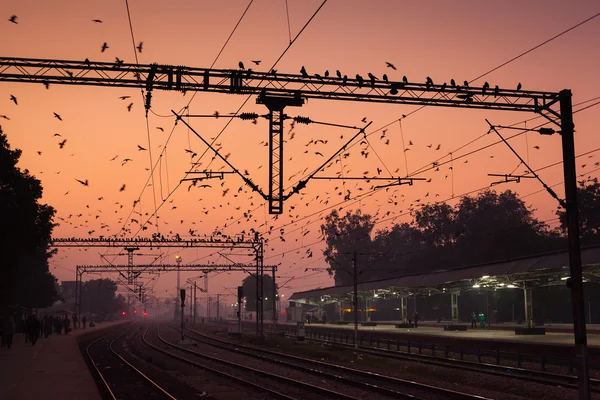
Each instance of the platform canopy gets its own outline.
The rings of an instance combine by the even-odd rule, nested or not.
[[[399,297],[413,294],[463,292],[471,290],[503,290],[528,287],[529,288],[558,285],[565,285],[569,276],[568,253],[565,249],[525,257],[515,258],[507,260],[418,274],[414,274],[365,282],[359,282],[358,291],[364,294],[369,292],[375,297]],[[332,302],[351,295],[353,291],[353,285],[346,285],[315,289],[293,293],[289,300],[303,303],[322,302]],[[600,282],[600,245],[596,245],[582,248],[583,282]]]

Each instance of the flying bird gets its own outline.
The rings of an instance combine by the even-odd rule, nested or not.
[[[119,191],[121,192],[125,190],[126,186],[126,184],[124,184],[120,187]]]
[[[164,129],[161,127],[156,127],[156,129],[161,130],[159,131],[164,132]]]
[[[54,112],[53,115],[54,113],[54,117],[61,121],[63,121],[61,117],[58,113]]]
[[[385,64],[386,62],[386,67],[390,68],[394,70],[398,70],[397,69],[394,64],[391,63],[386,61]]]
[[[118,159],[118,153],[117,155],[110,159],[109,161],[114,161],[117,157]]]
[[[132,161],[133,161],[133,160],[129,158],[125,158],[122,162],[122,166],[124,166],[127,162]]]
[[[136,47],[140,54],[141,53],[142,53],[143,46],[143,42],[140,42],[138,46]]]
[[[103,21],[98,19],[93,19],[92,22],[97,23],[103,23]]]
[[[133,103],[134,102],[130,103],[127,107],[128,112],[130,112],[132,108],[133,104]]]
[[[138,151],[146,151],[147,149],[139,145],[137,145],[138,149]]]
[[[78,182],[84,186],[89,187],[89,184],[88,179],[86,179],[83,181],[78,179],[74,179]]]
[[[15,24],[18,24],[17,19],[18,18],[17,15],[12,15],[9,19],[9,21]]]
[[[121,100],[125,100],[131,97],[132,96],[124,95],[126,96],[121,96],[120,98]]]
[[[52,136],[55,137],[61,137],[61,134],[57,133],[56,133]]]
[[[59,148],[62,149],[63,149],[63,148],[65,145],[67,141],[67,139],[62,140],[64,141],[59,142]]]
[[[10,100],[14,102],[16,106],[17,104],[18,106],[18,102],[16,97],[15,96],[11,94],[10,96]]]
[[[262,60],[252,60],[250,61],[256,65],[260,65],[261,61]]]
[[[105,50],[109,48],[109,47],[106,42],[104,42],[101,48],[101,51],[102,53],[106,51]]]

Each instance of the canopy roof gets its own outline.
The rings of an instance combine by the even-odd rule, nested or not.
[[[401,296],[426,291],[437,291],[442,292],[461,291],[484,288],[493,289],[515,288],[548,286],[560,284],[564,284],[569,275],[568,260],[568,252],[564,250],[550,252],[485,264],[481,264],[420,274],[416,274],[359,283],[358,292],[369,292]],[[583,248],[581,254],[582,258],[584,282],[595,282],[600,281],[600,244]],[[295,301],[309,300],[320,297],[345,297],[353,292],[353,285],[346,285],[315,289],[294,293],[288,300]]]

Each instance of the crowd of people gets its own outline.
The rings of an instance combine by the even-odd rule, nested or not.
[[[25,343],[31,343],[34,347],[39,338],[47,338],[54,333],[57,335],[68,334],[73,328],[78,328],[80,324],[84,330],[87,326],[87,320],[85,315],[79,320],[76,314],[72,314],[70,319],[66,313],[63,317],[59,316],[44,315],[42,318],[35,314],[31,314],[26,318],[16,319],[14,313],[8,313],[2,318],[1,331],[1,347],[11,348],[12,346],[15,333],[19,332],[24,333],[25,339]]]

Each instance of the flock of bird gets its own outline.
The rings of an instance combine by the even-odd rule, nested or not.
[[[160,225],[164,235],[173,237],[183,232],[190,237],[224,235],[227,230],[231,234],[251,234],[255,229],[263,234],[271,252],[281,258],[290,252],[298,255],[290,267],[313,257],[313,250],[322,245],[323,235],[319,228],[325,217],[332,210],[344,211],[359,207],[369,209],[376,222],[397,222],[423,205],[426,198],[439,199],[443,194],[420,190],[421,196],[412,200],[407,199],[408,193],[402,186],[392,186],[379,190],[375,178],[398,178],[401,174],[399,167],[389,169],[379,157],[380,145],[394,146],[395,151],[403,154],[418,148],[419,157],[435,157],[436,161],[424,166],[425,185],[439,178],[434,174],[440,172],[445,181],[454,174],[454,164],[438,152],[443,148],[441,143],[418,144],[414,138],[408,140],[405,147],[393,139],[392,132],[385,128],[377,133],[379,141],[375,147],[368,138],[361,139],[347,147],[333,160],[324,167],[321,173],[340,179],[318,186],[312,181],[309,187],[287,201],[285,205],[286,214],[266,217],[262,198],[245,185],[237,186],[238,178],[221,179],[217,184],[214,180],[200,178],[191,182],[187,188],[188,192],[200,193],[197,209],[201,218],[194,216],[181,217],[173,198],[166,201],[160,213]],[[112,208],[99,202],[114,195],[104,193],[93,202],[86,203],[84,212],[66,214],[59,210],[59,220],[73,229],[85,230],[89,235],[124,236],[141,233],[156,224],[157,219],[152,218],[152,211],[142,211],[140,198],[134,198],[127,207],[123,199],[113,203]],[[300,168],[286,178],[290,186],[307,175],[326,158],[344,144],[332,139],[313,138],[303,143],[294,142],[295,138],[305,137],[310,131],[309,127],[300,128],[293,122],[286,127],[287,154],[293,155],[285,160]],[[181,149],[200,170],[202,166],[212,171],[227,171],[227,166],[216,159],[200,161],[196,150]],[[119,162],[122,168],[135,167],[133,156],[120,157],[117,153],[106,162]],[[373,84],[380,79],[370,71],[365,78],[357,73],[355,78],[360,84]],[[68,148],[68,140],[59,133],[54,133],[59,151]],[[74,183],[93,190],[93,182],[84,177],[77,176]],[[452,78],[449,85],[443,83],[439,89],[453,88],[464,89],[469,88],[469,81],[458,86]],[[498,85],[492,90],[486,81],[480,89],[483,95],[498,93]],[[252,173],[242,167],[243,175],[253,177],[262,172],[263,165],[259,165]],[[134,104],[127,94],[117,98],[127,102],[126,111],[131,112]],[[139,145],[130,151],[135,153],[148,151],[147,145]],[[344,83],[349,78],[337,69],[334,75]],[[320,79],[333,79],[328,70],[321,74],[313,74]],[[23,106],[13,93],[8,99],[16,106]],[[397,66],[386,60],[384,67],[397,72]],[[120,193],[126,191],[127,183],[120,183],[115,192]],[[311,77],[303,65],[299,71],[303,78]],[[215,143],[216,150],[224,153],[226,144]],[[196,227],[217,224],[212,232]],[[105,53],[110,47],[106,41],[100,47],[100,53]],[[428,76],[424,81],[427,89],[435,84]],[[64,118],[58,113],[53,111],[53,117],[62,123]],[[345,176],[363,179],[352,182],[342,180]],[[19,24],[18,17],[14,15],[9,18],[10,23]],[[135,48],[140,54],[144,50],[142,41]],[[380,81],[390,82],[389,76],[384,72]],[[289,241],[296,243],[292,248],[280,244]],[[253,65],[260,66],[261,59],[249,60]],[[222,223],[207,216],[215,213]],[[398,157],[393,163],[402,164],[404,158]],[[112,211],[117,217],[102,217]],[[268,142],[260,141],[257,146],[268,146]],[[218,186],[219,196],[211,196]],[[237,67],[247,69],[241,60]],[[94,24],[104,23],[99,19],[93,19]],[[164,127],[156,126],[157,131],[164,132]],[[146,202],[144,209],[151,209],[150,203]],[[407,76],[402,76],[402,82],[408,83]],[[116,64],[123,64],[122,60],[116,57]],[[0,115],[4,120],[10,120],[8,116]],[[523,89],[520,82],[515,90]],[[127,217],[127,212],[132,209],[131,217]],[[276,253],[281,246],[287,249]],[[364,123],[369,119],[365,117],[360,121]],[[539,150],[541,146],[535,145],[533,149]],[[40,157],[43,150],[36,150]],[[229,159],[231,152],[223,157]]]

